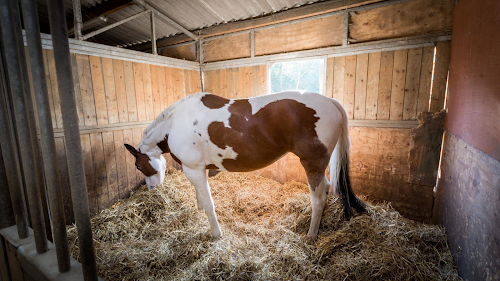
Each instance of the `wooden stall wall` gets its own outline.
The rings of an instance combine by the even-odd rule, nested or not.
[[[500,57],[499,53],[500,37],[499,28],[500,2],[493,0],[481,1],[480,5],[474,0],[461,0],[454,11],[453,26],[453,36],[449,80],[449,95],[447,103],[448,113],[446,120],[446,131],[443,147],[441,174],[437,187],[434,220],[446,227],[449,245],[461,277],[465,280],[500,280],[500,79]]]
[[[432,215],[433,189],[436,180],[442,135],[443,115],[438,113],[444,106],[450,50],[450,42],[440,42],[435,46],[328,58],[326,65],[326,80],[325,95],[339,100],[345,108],[351,124],[350,132],[352,144],[351,163],[351,172],[354,188],[358,193],[367,195],[369,199],[389,201],[406,216],[423,221],[429,221]],[[266,65],[243,67],[204,71],[205,90],[229,98],[243,98],[261,95],[266,92]],[[291,153],[275,163],[259,172],[281,182],[293,180],[306,182],[306,176],[298,158]],[[416,129],[417,120],[422,124]]]
[[[124,142],[137,146],[142,136],[142,132],[165,108],[186,95],[201,91],[200,75],[198,71],[179,69],[101,57],[78,54],[72,54],[71,59],[85,169],[88,191],[90,212],[93,215],[115,203],[120,199],[127,198],[143,181],[144,177],[134,166],[135,159],[124,147]],[[55,139],[59,162],[64,203],[68,223],[73,222],[73,216],[66,162],[62,122],[53,51],[45,48],[44,55],[52,118],[56,138]]]

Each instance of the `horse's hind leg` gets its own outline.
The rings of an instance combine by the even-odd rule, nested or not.
[[[319,159],[309,160],[301,159],[301,162],[306,171],[311,196],[312,214],[311,222],[309,230],[307,235],[309,238],[316,239],[318,234],[319,227],[322,215],[327,199],[327,192],[329,191],[330,187],[329,183],[325,175],[325,170],[328,163],[328,158],[326,162]]]

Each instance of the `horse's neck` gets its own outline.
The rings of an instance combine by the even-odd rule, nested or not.
[[[154,153],[158,153],[162,154],[158,147],[158,144],[163,141],[170,131],[170,123],[168,119],[163,120],[155,120],[155,121],[152,127],[148,127],[144,132],[143,137],[138,147],[142,153],[146,153],[150,152]]]

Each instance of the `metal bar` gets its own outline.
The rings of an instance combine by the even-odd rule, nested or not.
[[[75,38],[75,39],[80,40],[85,40],[83,39],[82,38],[82,30],[83,24],[81,11],[81,7],[80,0],[72,0],[73,5],[74,23],[74,30],[76,30],[76,32],[74,32]]]
[[[150,16],[151,18],[151,30],[152,40],[151,38],[152,44],[152,54],[156,55],[158,54],[156,44],[156,40],[155,23],[155,17],[153,12],[152,11]]]
[[[53,240],[56,247],[58,266],[60,272],[67,272],[70,268],[70,263],[68,245],[62,196],[60,185],[58,164],[49,102],[47,83],[45,78],[45,74],[40,33],[36,3],[31,0],[21,0],[25,30],[31,67],[32,81],[36,99],[38,119],[41,138],[42,153],[50,207],[50,211],[54,236]]]
[[[116,27],[127,22],[135,19],[139,17],[144,14],[149,13],[149,11],[143,11],[124,19],[112,24],[102,28],[89,33],[82,36],[82,40],[87,40],[87,39],[104,32]]]
[[[1,12],[0,21],[2,25],[2,35],[5,45],[8,46],[5,50],[7,70],[11,87],[11,95],[16,123],[18,139],[20,143],[20,152],[25,181],[36,244],[38,253],[43,253],[47,251],[47,244],[45,226],[42,216],[42,209],[40,199],[40,193],[34,154],[33,145],[36,136],[31,135],[28,112],[26,103],[21,64],[20,54],[22,46],[19,46],[16,39],[15,24],[16,22],[15,17],[20,15],[14,15],[12,6],[17,5],[17,1],[0,0],[0,8]]]
[[[343,30],[343,39],[342,44],[343,46],[347,46],[348,45],[348,41],[349,25],[349,12],[346,10],[344,13]]]
[[[253,29],[250,33],[251,41],[251,58],[254,58],[255,56],[255,32]]]
[[[19,8],[17,0],[15,5],[12,5],[14,18],[15,38],[20,51],[19,55],[24,85],[24,94],[29,123],[29,128],[33,143],[32,142],[34,155],[37,180],[39,186],[40,198],[45,227],[46,238],[52,241],[52,234],[48,203],[47,198],[45,181],[43,167],[43,161],[41,155],[39,142],[37,137],[37,132],[34,109],[34,104],[31,93],[31,86],[28,77],[27,60],[24,49],[23,39],[23,35],[21,27],[21,21]]]
[[[62,117],[64,130],[68,169],[72,200],[79,241],[80,254],[83,270],[84,280],[97,280],[97,272],[95,260],[94,249],[88,204],[87,188],[83,162],[81,144],[78,126],[78,117],[77,113],[73,80],[71,66],[70,55],[64,7],[62,0],[50,0],[48,4],[49,19],[53,42],[54,52],[58,54],[55,58],[55,62]]]
[[[9,111],[7,98],[6,87],[0,87],[0,132],[1,130],[0,139],[1,151],[7,179],[9,192],[17,228],[19,238],[24,239],[28,237],[28,217],[27,210],[24,198],[24,192],[21,180],[21,175],[19,159],[17,152],[17,148],[14,137],[12,121],[9,117]],[[2,64],[2,77],[6,77],[6,74]]]
[[[133,0],[136,4],[144,8],[145,9],[150,10],[157,14],[157,15],[169,24],[175,28],[176,28],[181,31],[188,36],[197,41],[199,40],[198,36],[197,36],[164,14],[145,2],[146,1],[138,0]]]

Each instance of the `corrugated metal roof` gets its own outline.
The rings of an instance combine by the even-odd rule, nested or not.
[[[176,0],[147,0],[146,2],[187,29],[192,31],[211,26],[229,22],[253,18],[323,0],[186,0],[182,1]],[[151,36],[150,18],[147,14],[93,37],[87,40],[108,45],[125,47],[150,41]],[[108,15],[105,19],[84,26],[83,35],[141,12],[144,9],[136,5],[132,5]],[[157,18],[155,22],[156,26],[156,35],[158,39],[181,33],[180,31],[166,23],[161,19]],[[38,0],[39,16],[42,32],[48,32],[48,20],[46,4],[46,0]],[[107,1],[108,0],[80,0],[82,8],[82,13]],[[73,17],[72,0],[64,0],[68,22],[72,27]]]

